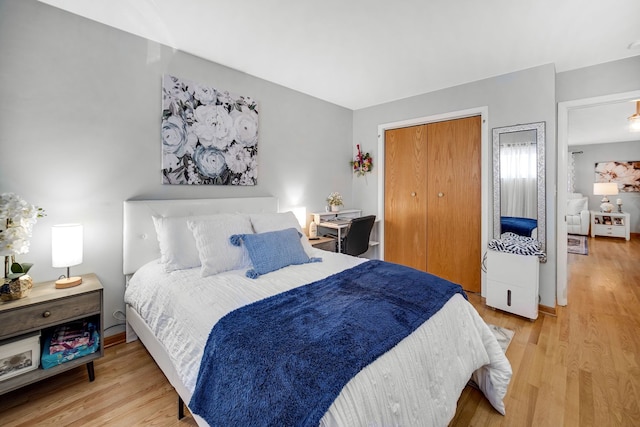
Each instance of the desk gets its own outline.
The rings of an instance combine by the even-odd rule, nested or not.
[[[325,228],[332,229],[337,231],[337,252],[342,254],[342,232],[349,226],[351,218],[356,218],[362,216],[362,211],[358,209],[346,209],[335,212],[323,212],[313,213],[313,219],[317,226]]]

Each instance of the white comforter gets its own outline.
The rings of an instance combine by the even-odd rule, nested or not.
[[[455,413],[456,404],[462,390],[472,375],[494,407],[504,414],[503,400],[511,375],[511,367],[490,330],[470,303],[457,294],[437,313],[407,338],[362,371],[347,384],[321,421],[321,425],[337,426],[393,425],[418,426],[446,426]],[[323,262],[288,267],[253,279],[245,278],[244,271],[233,271],[202,278],[200,268],[164,273],[157,260],[147,264],[132,277],[125,293],[125,301],[138,312],[165,348],[186,389],[192,394],[195,387],[201,359],[209,332],[215,323],[227,313],[241,306],[316,280],[366,261],[362,259],[320,251]]]

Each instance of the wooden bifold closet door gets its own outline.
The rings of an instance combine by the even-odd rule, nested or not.
[[[385,131],[385,260],[413,267],[439,276],[462,285],[465,290],[480,293],[481,233],[481,170],[480,158],[481,136],[481,116],[467,118]]]

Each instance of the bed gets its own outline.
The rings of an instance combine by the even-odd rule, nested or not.
[[[508,232],[511,232],[518,235],[532,238],[537,239],[537,219],[518,217],[501,216],[501,234]]]
[[[257,236],[280,235],[290,228],[300,229],[292,214],[277,214],[278,204],[274,197],[234,199],[124,201],[123,271],[128,280],[125,294],[127,325],[127,341],[140,339],[184,402],[191,405],[200,392],[207,344],[210,333],[232,315],[255,305],[290,294],[308,286],[357,269],[370,268],[376,263],[386,268],[384,263],[313,249],[302,236],[299,243],[310,260],[321,260],[290,265],[265,273],[260,271],[242,250],[241,268],[220,271],[204,256],[199,265],[191,266],[186,260],[166,258],[167,228],[157,227],[163,221],[170,224],[185,222],[197,241],[196,250],[206,248],[202,240],[227,233],[245,237],[247,246],[255,231]],[[447,425],[455,413],[458,397],[469,380],[473,379],[497,411],[504,413],[503,399],[511,376],[511,368],[493,334],[463,294],[455,293],[429,319],[418,325],[416,329],[359,371],[348,381],[318,418],[309,425],[337,426],[372,425]],[[213,414],[194,414],[195,421],[202,426],[221,424]],[[214,245],[208,256],[212,258],[231,256],[232,250],[221,250]],[[173,257],[194,256],[192,248],[174,248]],[[177,246],[193,245],[174,233],[171,241]],[[251,224],[251,232],[243,234],[246,217]],[[178,268],[166,270],[172,260]],[[258,270],[259,274],[250,277],[249,270]],[[163,230],[159,239],[155,230]]]

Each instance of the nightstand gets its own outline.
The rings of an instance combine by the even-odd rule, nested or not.
[[[599,236],[620,237],[630,241],[630,213],[607,212],[591,211],[591,237]]]
[[[35,284],[29,296],[18,300],[0,302],[0,346],[5,342],[15,341],[17,337],[40,333],[40,340],[44,341],[44,333],[54,327],[73,321],[86,319],[99,325],[99,347],[96,352],[61,364],[48,369],[38,368],[10,378],[0,380],[0,395],[81,365],[86,365],[90,381],[94,380],[94,372],[93,361],[103,356],[104,352],[103,319],[103,287],[95,274],[82,275],[82,284],[71,288],[63,289],[55,289],[55,281]]]
[[[313,247],[319,249],[332,252],[336,252],[336,239],[329,237],[318,237],[318,239],[312,240],[310,238],[309,242]]]

